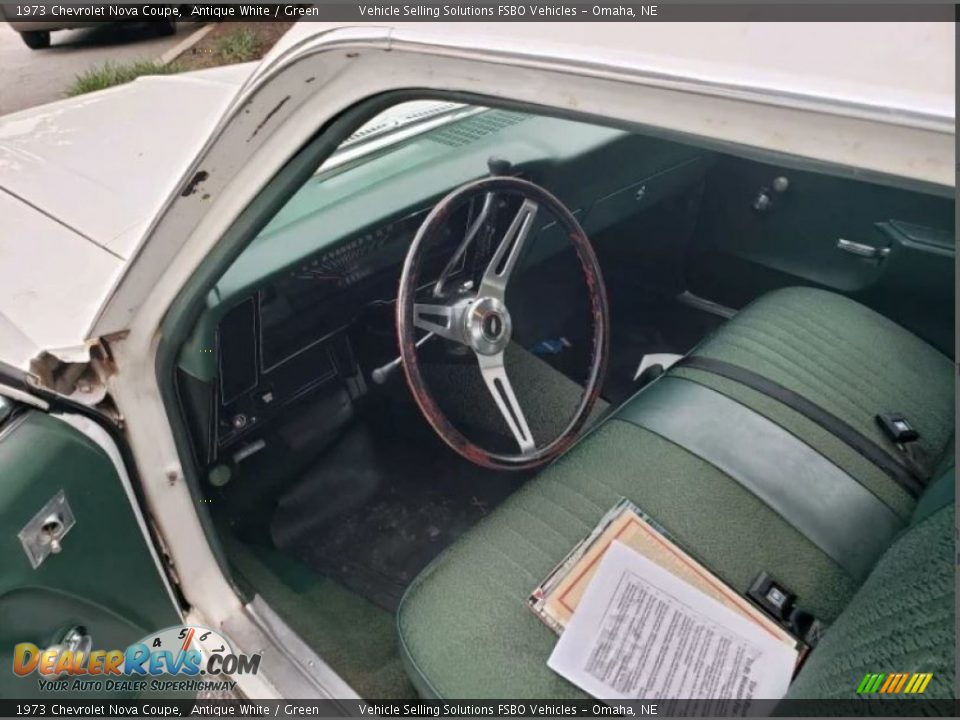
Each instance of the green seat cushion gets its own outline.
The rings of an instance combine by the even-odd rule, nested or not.
[[[418,691],[429,697],[463,698],[480,697],[542,698],[582,697],[580,691],[547,668],[546,662],[557,638],[526,606],[527,596],[622,496],[630,499],[657,520],[678,543],[734,587],[744,592],[760,571],[771,572],[799,595],[803,607],[830,622],[855,593],[857,584],[815,546],[734,480],[689,452],[638,426],[615,418],[608,421],[516,493],[431,564],[409,588],[398,611],[398,627],[407,668]]]
[[[856,690],[866,673],[934,673],[923,697],[930,699],[954,697],[955,663],[955,580],[954,507],[948,504],[910,528],[883,556],[865,583],[813,652],[790,689],[787,700],[812,698],[857,699]],[[790,715],[789,703],[783,709]]]
[[[920,433],[920,444],[933,467],[951,448],[954,426],[954,365],[949,359],[912,334],[868,308],[839,295],[811,288],[789,288],[772,292],[752,303],[701,343],[691,354],[717,359],[746,368],[797,393],[841,419],[891,453],[899,452],[876,424],[875,415],[886,412],[902,412]],[[904,519],[909,519],[915,501],[884,473],[837,438],[779,402],[735,382],[694,368],[678,368],[671,373],[704,384],[745,404],[777,422],[822,452],[826,457],[858,479]]]

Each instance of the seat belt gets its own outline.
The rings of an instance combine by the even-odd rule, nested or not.
[[[921,494],[928,479],[918,465],[900,456],[894,455],[840,418],[793,391],[750,370],[728,362],[701,356],[686,356],[673,366],[700,370],[732,380],[774,399],[799,413],[823,428],[857,452],[884,472],[915,498]]]

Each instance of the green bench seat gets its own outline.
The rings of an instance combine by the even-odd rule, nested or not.
[[[444,552],[410,586],[398,611],[398,630],[408,674],[423,697],[579,698],[584,694],[545,666],[557,638],[525,605],[529,593],[622,496],[631,500],[659,522],[674,540],[730,585],[743,593],[760,572],[770,572],[798,595],[802,608],[843,630],[846,606],[875,583],[866,573],[895,538],[909,538],[916,500],[875,467],[804,417],[764,395],[699,370],[679,367],[632,399]],[[693,351],[767,374],[883,443],[872,424],[876,412],[903,411],[920,430],[927,454],[949,461],[953,426],[953,365],[949,360],[902,329],[850,300],[813,290],[793,289],[775,292],[741,312]],[[773,485],[773,496],[741,478],[764,469],[752,459],[744,465],[718,460],[705,444],[688,443],[671,428],[670,395],[689,400],[691,385],[735,405],[763,428],[804,453],[813,452],[875,511],[890,517],[889,541],[858,556],[864,572],[852,569],[810,529],[809,506],[799,515],[783,504],[799,496],[787,485]],[[837,527],[848,519],[827,505],[814,523],[814,531]],[[725,419],[705,417],[690,434],[719,433]],[[824,684],[804,680],[805,670],[795,685],[809,693],[820,692]],[[937,535],[943,521],[929,518],[918,526]],[[953,626],[936,615],[936,628],[949,636],[952,649]],[[831,630],[809,660],[828,655]],[[697,407],[681,408],[695,419]]]

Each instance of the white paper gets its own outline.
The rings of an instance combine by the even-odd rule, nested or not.
[[[635,381],[639,378],[648,367],[660,364],[665,372],[668,369],[683,357],[683,355],[667,353],[654,353],[644,355],[641,360],[633,379]]]
[[[732,611],[620,542],[613,542],[605,554],[596,573],[548,661],[549,667],[598,699],[680,701],[669,705],[674,712],[695,715],[744,714],[752,699],[779,699],[786,694],[798,653],[757,624]]]

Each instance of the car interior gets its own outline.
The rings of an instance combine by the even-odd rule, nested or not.
[[[789,698],[856,697],[855,673],[916,668],[952,679],[927,691],[950,693],[953,685],[954,203],[952,191],[640,128],[444,101],[415,101],[391,109],[356,132],[276,212],[210,291],[176,362],[176,395],[208,515],[235,584],[246,599],[259,595],[364,698],[576,698],[583,693],[545,665],[557,636],[526,607],[529,594],[621,497],[636,503],[683,549],[744,596],[763,572],[796,596],[797,616],[777,619],[812,647],[792,684]]]

